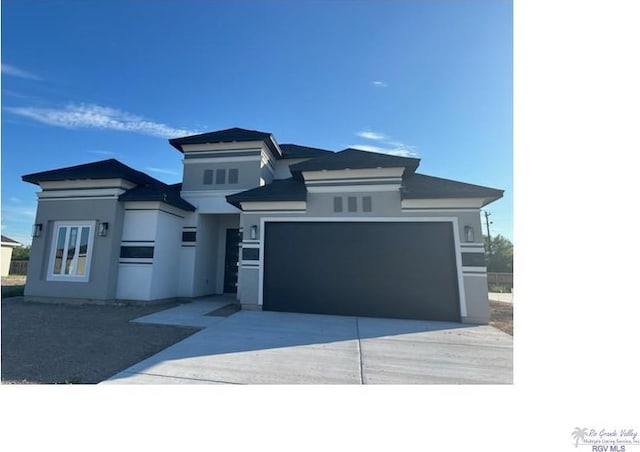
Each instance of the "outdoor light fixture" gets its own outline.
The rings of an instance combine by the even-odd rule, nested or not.
[[[107,222],[103,222],[99,224],[98,231],[98,235],[102,237],[106,236],[107,234],[109,224]]]
[[[250,231],[250,239],[252,240],[256,240],[257,238],[257,225],[252,225]]]
[[[34,224],[32,230],[32,236],[34,237],[38,237],[41,235],[42,229],[42,224]]]
[[[465,226],[464,229],[465,238],[466,242],[474,242],[474,231],[473,227],[469,226]]]

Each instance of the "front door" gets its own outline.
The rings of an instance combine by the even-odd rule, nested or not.
[[[236,293],[237,291],[238,273],[239,269],[238,265],[239,253],[240,233],[239,229],[227,229],[226,235],[225,258],[224,289],[224,293]]]

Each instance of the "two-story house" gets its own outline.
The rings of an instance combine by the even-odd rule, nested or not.
[[[40,186],[25,298],[38,301],[56,300],[105,303],[122,302],[154,302],[233,292],[242,308],[329,314],[408,318],[486,323],[489,318],[486,275],[479,209],[502,196],[503,191],[415,173],[420,160],[350,149],[338,152],[290,144],[278,144],[271,133],[236,128],[168,140],[183,156],[183,184],[168,185],[113,159],[25,175],[23,180]]]

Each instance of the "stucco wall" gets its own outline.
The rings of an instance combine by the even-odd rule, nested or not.
[[[200,296],[215,293],[216,289],[217,255],[220,252],[218,240],[218,225],[214,215],[199,215],[196,236],[195,261],[194,271],[193,296]]]
[[[312,216],[337,216],[400,216],[401,212],[399,191],[388,191],[384,192],[350,192],[328,193],[307,193],[307,215]],[[372,212],[363,212],[362,205],[362,198],[365,196],[370,196],[372,200]],[[342,197],[343,207],[342,212],[338,213],[334,212],[334,197]],[[348,197],[356,197],[357,212],[348,212]]]
[[[471,323],[478,323],[483,324],[488,322],[490,318],[490,311],[488,299],[488,290],[486,274],[483,275],[472,275],[474,276],[465,275],[463,279],[464,281],[465,294],[467,301],[467,316],[462,320]]]
[[[148,301],[153,299],[151,292],[154,267],[152,259],[119,259],[119,269],[116,296],[121,300],[143,300]],[[125,206],[125,214],[123,220],[123,229],[121,246],[153,246],[155,251],[158,222],[158,211],[148,207],[144,210],[131,208],[132,204],[128,202]]]
[[[8,276],[10,267],[11,259],[13,248],[12,246],[4,246],[4,244],[1,248],[1,276]]]
[[[179,254],[177,271],[178,275],[178,297],[188,298],[193,296],[195,264],[195,242],[181,243]],[[197,228],[198,214],[194,212],[190,212],[185,214],[183,225],[183,232],[195,232],[197,237]]]
[[[155,246],[153,262],[153,273],[151,285],[151,299],[157,300],[159,299],[174,298],[178,296],[178,268],[181,243],[181,239],[183,219],[171,214],[163,212],[158,212],[157,229],[155,240]]]
[[[118,269],[118,261],[124,211],[122,205],[115,199],[95,199],[91,200],[71,200],[39,201],[35,222],[44,225],[40,237],[33,237],[29,261],[25,297],[35,297],[72,298],[103,300],[111,300],[115,298]],[[93,247],[88,282],[47,281],[55,221],[95,221]],[[104,237],[97,236],[97,225],[101,222],[109,222],[108,236]]]
[[[182,191],[199,190],[234,190],[241,191],[259,186],[259,181],[261,176],[260,157],[258,156],[252,161],[223,161],[221,158],[211,162],[195,163],[195,160],[184,163],[183,185]],[[238,183],[234,184],[228,184],[229,169],[238,169]],[[225,184],[216,184],[216,169],[225,169]],[[204,170],[212,170],[212,184],[204,184]]]
[[[274,179],[286,179],[292,177],[289,167],[296,164],[310,159],[308,158],[301,158],[297,159],[283,159],[275,161],[274,166]]]

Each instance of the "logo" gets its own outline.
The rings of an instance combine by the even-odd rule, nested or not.
[[[632,452],[636,447],[640,450],[640,436],[637,431],[632,428],[610,429],[602,428],[598,429],[592,428],[584,428],[576,427],[571,434],[575,447],[582,446],[588,447],[591,452]]]

